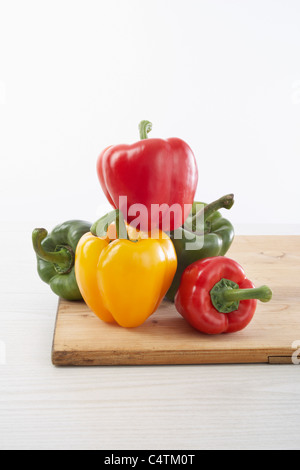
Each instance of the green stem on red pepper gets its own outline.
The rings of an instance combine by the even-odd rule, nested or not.
[[[152,123],[146,120],[142,120],[139,125],[140,139],[143,140],[148,139],[148,133],[151,132],[152,128]]]
[[[272,296],[272,290],[267,286],[262,286],[258,288],[240,289],[238,285],[232,281],[227,279],[221,279],[213,288],[210,292],[211,300],[215,308],[221,313],[229,313],[233,311],[238,310],[240,301],[244,300],[257,299],[263,302],[267,302],[271,300]]]

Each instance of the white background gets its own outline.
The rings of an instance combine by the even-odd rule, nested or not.
[[[96,177],[95,166],[98,153],[108,145],[138,141],[138,122],[145,118],[153,122],[152,136],[166,138],[176,135],[187,141],[194,151],[198,162],[200,178],[197,193],[198,200],[209,201],[233,191],[237,202],[230,215],[239,233],[300,233],[299,199],[300,121],[300,3],[296,1],[221,1],[177,0],[43,1],[2,1],[0,6],[0,208],[2,221],[18,220],[40,226],[55,224],[71,218],[80,218],[93,221],[104,212],[106,202]]]

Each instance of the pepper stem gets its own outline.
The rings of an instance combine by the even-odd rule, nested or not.
[[[211,203],[207,205],[195,214],[192,219],[192,227],[195,232],[197,225],[197,220],[204,220],[204,233],[209,233],[211,224],[209,223],[208,218],[214,214],[217,211],[223,208],[230,210],[234,203],[234,194],[228,194]]]
[[[146,120],[142,120],[139,125],[140,139],[143,140],[148,139],[148,134],[152,129],[152,123]]]
[[[231,209],[234,203],[234,194],[228,194],[213,202],[205,206],[203,210],[204,212],[204,221],[205,221],[214,213],[219,210],[223,208],[227,209]]]
[[[266,302],[270,301],[272,297],[272,291],[268,286],[264,285],[258,288],[242,289],[227,289],[223,291],[223,297],[225,301],[238,301],[252,299],[257,299],[262,302]]]
[[[113,224],[111,223],[116,223],[116,210],[113,210],[107,214],[102,217],[93,224],[91,228],[91,233],[95,236],[100,237],[98,238],[104,237],[106,236],[108,229],[109,225]]]
[[[223,279],[217,283],[210,292],[211,300],[214,306],[219,312],[224,313],[229,313],[233,311],[238,310],[240,301],[245,300],[253,299],[257,299],[263,302],[267,302],[271,300],[272,296],[272,292],[270,288],[265,285],[258,288],[240,289],[238,285],[234,282],[227,279]]]
[[[95,222],[91,228],[91,233],[96,236],[100,238],[106,236],[108,229],[109,225],[115,223],[116,226],[117,236],[118,239],[129,239],[124,218],[122,211],[118,209],[112,211],[101,218],[96,222]]]
[[[118,210],[116,210],[116,227],[117,235],[118,239],[125,239],[129,240],[129,236],[128,235],[124,218],[122,211]]]
[[[39,257],[45,261],[53,264],[56,270],[60,274],[65,274],[69,273],[72,269],[74,265],[74,260],[75,258],[73,250],[68,246],[63,246],[59,245],[56,247],[56,251],[52,252],[47,251],[43,248],[42,244],[43,240],[47,237],[48,233],[46,229],[42,228],[38,228],[33,230],[32,237],[32,241],[34,250]]]

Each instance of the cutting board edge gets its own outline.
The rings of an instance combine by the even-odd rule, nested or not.
[[[124,365],[131,366],[154,365],[201,365],[224,364],[292,364],[292,356],[290,351],[286,350],[271,349],[268,351],[264,350],[246,351],[248,350],[200,351],[176,351],[164,350],[136,353],[121,351],[123,353],[103,351],[69,351],[52,349],[52,362],[54,366],[109,366]]]

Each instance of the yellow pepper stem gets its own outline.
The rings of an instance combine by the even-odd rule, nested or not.
[[[104,216],[94,223],[91,229],[91,233],[95,236],[101,238],[107,236],[108,228],[111,224],[115,223],[116,226],[117,236],[118,239],[129,239],[127,231],[123,214],[119,209],[112,211]]]

